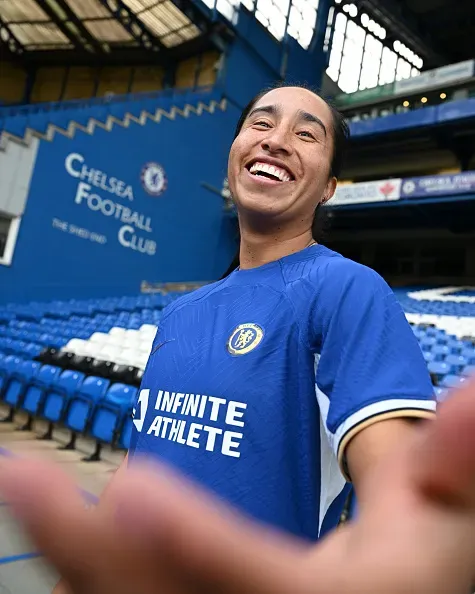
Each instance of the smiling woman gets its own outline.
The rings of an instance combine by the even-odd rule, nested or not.
[[[239,121],[227,164],[229,187],[238,212],[241,239],[239,268],[217,283],[202,288],[174,302],[163,313],[155,343],[166,345],[151,354],[140,391],[129,459],[154,456],[184,472],[254,518],[299,536],[314,540],[337,525],[352,476],[357,489],[369,466],[413,429],[407,418],[431,417],[435,407],[430,379],[420,349],[399,305],[387,284],[373,271],[319,245],[311,235],[317,209],[333,197],[349,131],[341,115],[316,94],[304,87],[277,87],[259,94],[245,109]],[[378,431],[380,421],[386,421],[383,433]]]

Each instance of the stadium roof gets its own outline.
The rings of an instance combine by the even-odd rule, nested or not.
[[[367,5],[375,13],[383,17],[383,25],[386,20],[396,22],[399,28],[399,34],[411,48],[424,57],[424,68],[429,69],[442,65],[455,63],[474,58],[475,18],[475,3],[471,0],[464,1],[458,0],[359,0],[359,6]]]
[[[212,22],[193,0],[0,0],[0,49],[28,63],[43,64],[61,64],[156,63],[190,56],[221,43],[219,38],[227,33],[222,21]],[[388,31],[388,36],[394,35],[424,59],[424,70],[447,64],[459,62],[473,57],[473,40],[475,36],[475,10],[473,1],[449,0],[335,0],[336,4],[344,5],[355,1],[360,11],[366,12]],[[204,0],[203,6],[223,12],[223,7],[236,8],[241,2],[250,9],[256,9],[256,18],[263,19],[262,14],[269,13],[267,26],[271,32],[279,17],[273,10],[280,0]],[[304,4],[318,8],[318,0],[305,0]],[[292,6],[297,8],[304,0],[293,0]],[[300,32],[289,30],[290,35],[299,38]]]
[[[46,63],[102,63],[135,61],[158,62],[174,56],[190,55],[211,46],[211,26],[190,0],[0,0],[0,43],[7,52],[27,62]]]

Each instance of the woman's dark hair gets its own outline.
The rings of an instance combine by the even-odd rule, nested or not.
[[[278,83],[259,92],[246,106],[243,110],[237,123],[234,136],[234,140],[238,136],[250,112],[258,101],[271,91],[278,88],[293,87],[302,88],[308,90],[325,101],[331,111],[333,128],[333,136],[334,144],[330,175],[339,178],[343,165],[345,155],[349,137],[349,127],[342,113],[332,105],[330,101],[322,97],[317,90],[302,84]]]
[[[277,88],[292,87],[296,87],[305,89],[313,93],[317,96],[323,99],[330,109],[332,116],[333,152],[331,163],[330,175],[337,178],[340,176],[343,166],[347,147],[350,134],[348,125],[342,113],[327,99],[321,96],[318,91],[304,84],[297,84],[280,82],[259,92],[244,108],[237,123],[235,130],[234,139],[238,136],[249,114],[257,102],[261,99],[269,92]],[[328,228],[330,218],[326,209],[320,203],[316,208],[312,225],[312,236],[315,241],[320,241]],[[239,265],[239,250],[225,275],[226,276],[235,268]]]

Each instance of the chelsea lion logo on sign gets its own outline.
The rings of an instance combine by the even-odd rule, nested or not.
[[[262,328],[256,324],[250,323],[240,325],[234,330],[229,339],[227,345],[228,352],[233,355],[243,355],[248,353],[255,349],[261,342],[265,333]]]
[[[163,167],[157,163],[153,162],[149,162],[142,168],[141,176],[142,186],[149,195],[156,197],[162,194],[167,189],[167,179]]]

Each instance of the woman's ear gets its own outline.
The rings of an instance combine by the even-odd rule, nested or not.
[[[333,176],[329,180],[326,188],[325,191],[323,199],[320,204],[324,205],[325,204],[332,198],[336,190],[337,184],[337,178]]]

